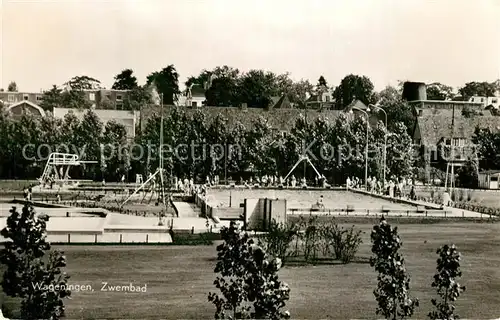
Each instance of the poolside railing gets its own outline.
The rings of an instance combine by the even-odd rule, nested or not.
[[[325,215],[348,216],[379,216],[384,215],[389,216],[412,217],[445,217],[443,218],[460,216],[463,217],[467,217],[463,210],[460,215],[454,214],[450,211],[440,210],[415,209],[411,210],[399,209],[364,209],[344,208],[318,209],[296,208],[291,208],[287,210],[287,215]],[[488,215],[484,214],[486,218]]]

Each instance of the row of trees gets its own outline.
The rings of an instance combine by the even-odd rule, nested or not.
[[[98,160],[105,158],[99,165],[92,165],[71,172],[72,178],[83,177],[94,179],[103,177],[110,180],[117,180],[122,175],[130,171],[130,163],[127,149],[123,152],[121,157],[112,153],[110,149],[101,149],[101,144],[113,144],[127,146],[127,134],[124,126],[113,121],[103,124],[93,112],[87,111],[81,120],[71,112],[63,119],[51,117],[37,118],[27,115],[15,120],[0,112],[0,169],[0,178],[21,178],[32,179],[40,177],[49,155],[52,152],[74,153],[79,155],[82,160]]]
[[[278,272],[282,264],[281,256],[274,252],[274,256],[263,246],[256,246],[253,239],[236,224],[232,222],[229,228],[222,228],[221,233],[224,243],[217,247],[218,255],[214,272],[219,275],[213,283],[220,293],[209,293],[209,301],[216,306],[215,319],[290,319],[290,313],[284,309],[290,296],[290,289],[288,285],[279,280]],[[370,264],[378,274],[377,279],[377,286],[373,293],[378,304],[376,313],[387,319],[409,319],[419,304],[419,300],[410,295],[410,276],[406,268],[404,259],[400,252],[402,242],[397,229],[392,227],[382,216],[380,223],[374,226],[371,234],[372,250],[373,255],[370,259]],[[465,289],[457,280],[461,277],[460,264],[461,257],[455,246],[444,245],[438,249],[437,269],[432,286],[437,292],[439,298],[430,300],[434,308],[427,316],[431,319],[458,319],[454,303]],[[284,233],[280,235],[285,243],[290,236]],[[313,232],[306,229],[306,233]]]
[[[359,117],[349,118],[348,114],[342,114],[332,122],[323,117],[307,121],[304,116],[298,118],[288,134],[284,135],[276,133],[265,118],[259,117],[247,127],[240,123],[231,124],[220,114],[208,125],[204,113],[200,111],[189,115],[181,109],[173,109],[165,123],[165,143],[171,146],[191,146],[193,142],[201,147],[188,150],[181,148],[180,153],[184,158],[181,162],[174,153],[166,155],[168,168],[180,176],[203,177],[207,175],[216,175],[236,178],[249,173],[285,176],[302,155],[308,156],[319,170],[324,173],[328,180],[335,183],[343,183],[349,175],[362,176],[365,169],[366,119]],[[411,148],[411,140],[403,123],[394,124],[394,131],[388,132],[387,155],[387,176],[407,176],[412,173],[414,157]],[[380,124],[368,131],[369,151],[368,158],[369,174],[380,178],[383,168],[383,147],[385,127]],[[138,139],[138,143],[144,146],[151,141],[158,141],[159,117],[150,119],[143,133]],[[203,144],[209,148],[216,145],[229,146],[226,150],[213,150],[212,156],[201,161]],[[314,177],[313,172],[305,171],[308,178]],[[147,166],[147,159],[143,159],[143,164]]]
[[[365,164],[366,123],[364,118],[342,114],[333,121],[326,118],[307,119],[299,117],[287,135],[278,134],[264,117],[259,117],[246,126],[241,123],[230,123],[221,114],[210,120],[203,111],[188,113],[183,108],[175,108],[164,118],[164,143],[170,147],[164,149],[165,164],[168,171],[180,177],[190,177],[202,179],[209,175],[236,179],[256,174],[280,175],[285,176],[302,155],[307,155],[331,183],[342,184],[348,176],[363,177]],[[71,173],[74,178],[117,180],[123,175],[133,178],[137,174],[146,174],[154,171],[158,165],[159,153],[158,147],[160,120],[159,116],[151,117],[143,130],[133,141],[127,140],[127,132],[123,126],[113,121],[103,124],[90,109],[81,119],[70,113],[62,120],[50,116],[38,119],[27,115],[15,120],[0,112],[0,174],[2,178],[31,178],[39,177],[50,152],[76,153],[85,160],[99,161],[99,165],[89,165]],[[387,177],[421,176],[418,150],[413,149],[411,138],[399,112],[399,122],[389,122],[387,145]],[[500,152],[500,134],[486,129],[477,129],[472,141],[478,145],[479,163],[472,160],[457,172],[460,185],[474,188],[477,184],[477,167],[488,169],[500,169],[500,163],[497,156]],[[368,158],[369,176],[381,177],[383,170],[383,157],[385,128],[381,123],[376,127],[370,127],[368,132],[369,148]],[[307,178],[314,178],[314,172],[307,168],[306,172]]]
[[[174,108],[164,120],[164,143],[170,147],[164,149],[165,167],[179,177],[189,177],[204,179],[209,174],[236,178],[256,174],[285,175],[303,154],[309,156],[317,168],[325,174],[329,181],[342,184],[349,175],[363,176],[365,163],[366,121],[363,117],[353,117],[343,114],[333,122],[324,117],[308,121],[303,117],[299,117],[288,135],[276,133],[265,118],[259,117],[247,128],[241,123],[231,124],[220,114],[210,121],[202,110],[189,114],[182,108]],[[112,121],[104,125],[92,111],[88,109],[81,120],[70,112],[63,120],[48,116],[40,119],[25,115],[17,121],[0,112],[0,135],[5,138],[0,140],[0,177],[34,178],[40,175],[50,152],[77,153],[81,159],[99,161],[101,165],[89,165],[81,171],[72,173],[73,177],[114,180],[124,174],[130,177],[155,171],[159,157],[158,143],[159,139],[160,117],[156,115],[150,118],[143,131],[132,141],[127,140],[125,127]],[[387,176],[407,176],[412,173],[415,156],[410,152],[411,139],[404,124],[396,123],[388,134],[387,155]],[[383,147],[385,128],[381,123],[368,131],[369,151],[369,175],[380,177],[383,170]],[[314,177],[313,171],[305,171],[309,179]]]
[[[310,156],[315,166],[325,174],[329,180],[338,183],[344,182],[347,176],[362,176],[364,171],[364,148],[366,141],[366,121],[361,117],[351,118],[345,113],[333,122],[324,117],[312,120],[300,117],[293,126],[288,135],[277,134],[265,118],[259,117],[246,127],[241,123],[230,123],[220,114],[210,120],[202,110],[191,113],[180,107],[174,109],[164,118],[164,142],[172,149],[164,151],[165,164],[170,171],[180,177],[204,178],[209,174],[236,178],[250,174],[276,174],[285,176],[302,154]],[[102,123],[92,110],[87,110],[81,120],[71,113],[62,120],[49,116],[40,119],[25,115],[17,121],[0,112],[0,135],[5,138],[0,140],[0,178],[32,178],[40,176],[49,152],[77,153],[83,160],[100,160],[100,165],[89,165],[80,172],[73,172],[73,177],[114,180],[124,174],[130,177],[155,171],[159,157],[158,143],[159,139],[160,117],[156,115],[149,119],[143,131],[139,131],[134,141],[127,141],[125,127],[114,122]],[[388,175],[406,176],[412,173],[414,156],[407,147],[412,143],[404,122],[389,122],[387,164]],[[369,130],[369,175],[379,177],[383,169],[382,157],[385,127],[381,124]],[[306,172],[309,177],[313,177],[312,172]],[[108,145],[103,150],[101,144]]]

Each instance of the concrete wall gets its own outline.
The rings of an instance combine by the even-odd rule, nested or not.
[[[278,223],[286,223],[287,204],[286,200],[282,199],[278,199],[274,200],[270,200],[271,204],[271,222],[273,219]]]
[[[115,244],[124,243],[171,243],[172,239],[168,231],[162,230],[135,230],[106,230],[102,232],[48,232],[47,236],[47,240],[52,243],[63,243],[67,244],[76,243],[87,243],[91,244],[96,243],[117,243]]]
[[[247,230],[264,231],[268,229],[273,220],[277,223],[286,223],[286,211],[287,209],[286,200],[282,199],[245,199],[244,206],[244,212],[246,227]]]
[[[264,203],[263,199],[244,199],[244,213],[246,229],[251,230],[257,229],[261,226],[263,222],[263,218],[262,213],[263,213]]]

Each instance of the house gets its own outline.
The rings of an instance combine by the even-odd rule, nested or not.
[[[177,102],[177,106],[194,107],[200,107],[205,105],[206,101],[205,94],[205,90],[202,86],[195,84],[190,87],[186,89],[186,90],[179,98]]]
[[[492,115],[488,110],[482,109],[483,104],[468,102],[444,101],[419,101],[412,104],[415,108],[417,114],[413,137],[414,144],[420,148],[424,163],[426,172],[429,173],[431,167],[439,167],[444,162],[451,163],[455,166],[462,166],[467,160],[476,158],[476,147],[472,140],[476,128],[489,129],[493,132],[500,132],[500,117]]]
[[[420,150],[420,154],[426,174],[426,180],[430,181],[430,167],[438,167],[444,170],[450,165],[454,167],[464,165],[466,161],[477,157],[477,149],[472,140],[476,128],[487,128],[495,132],[500,131],[500,117],[494,116],[491,110],[485,109],[484,103],[472,101],[443,101],[427,100],[426,87],[425,83],[419,82],[404,82],[403,97],[414,110],[416,117],[415,126],[413,132],[413,142]]]
[[[334,106],[335,100],[333,96],[333,89],[323,86],[319,88],[316,92],[307,99],[305,103],[307,108],[316,109],[326,108],[327,109],[332,109]]]
[[[86,100],[91,102],[93,108],[98,109],[124,110],[125,107],[124,102],[128,95],[130,90],[101,89],[95,90],[84,90],[85,98]]]
[[[105,109],[124,110],[124,101],[125,101],[130,90],[119,90],[97,89],[92,89],[90,90],[83,90],[84,94],[84,99],[92,104],[92,107],[98,109]],[[22,92],[0,92],[0,100],[7,106],[23,101],[28,101],[38,105],[42,102],[43,96],[43,92],[38,93]],[[64,90],[68,90],[70,89],[64,86]]]
[[[500,106],[500,97],[496,96],[492,97],[480,96],[474,96],[468,99],[469,102],[477,103],[481,103],[482,104],[484,108],[491,108],[498,109]]]
[[[15,104],[22,101],[28,101],[34,104],[35,104],[39,105],[42,100],[43,92],[38,93],[22,92],[7,92],[3,91],[5,92],[0,92],[0,99],[3,103],[3,104],[7,106]]]
[[[111,110],[95,109],[91,111],[93,111],[97,116],[103,124],[105,124],[110,121],[114,121],[124,126],[127,132],[127,137],[132,140],[135,136],[136,125],[137,125],[140,118],[140,111],[118,110]],[[81,120],[87,110],[83,110],[66,108],[53,108],[53,115],[54,117],[63,119],[69,112],[71,112],[76,115]]]
[[[498,170],[489,170],[491,171],[487,171],[479,172],[478,176],[478,180],[479,188],[486,189],[500,189],[500,183],[499,185],[500,175],[500,171]]]
[[[272,97],[268,108],[271,109],[292,109],[293,107],[292,103],[289,100],[288,96],[285,94],[280,97]]]
[[[18,102],[7,106],[6,111],[14,118],[18,118],[22,116],[23,115],[28,115],[28,114],[32,115],[36,117],[43,117],[46,115],[44,110],[39,106],[37,104],[33,103],[28,100],[22,100]]]
[[[361,101],[362,100],[354,99],[344,110],[348,115],[349,119],[355,116],[365,116],[362,112],[357,109],[360,109],[364,111],[368,114],[369,120],[369,124],[372,128],[376,127],[379,123],[381,121],[385,122],[385,117],[375,110],[371,111],[368,106]]]

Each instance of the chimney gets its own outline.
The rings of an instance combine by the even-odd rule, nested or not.
[[[407,101],[418,101],[427,100],[426,87],[425,83],[419,82],[405,82],[403,88],[403,93],[402,98]]]

